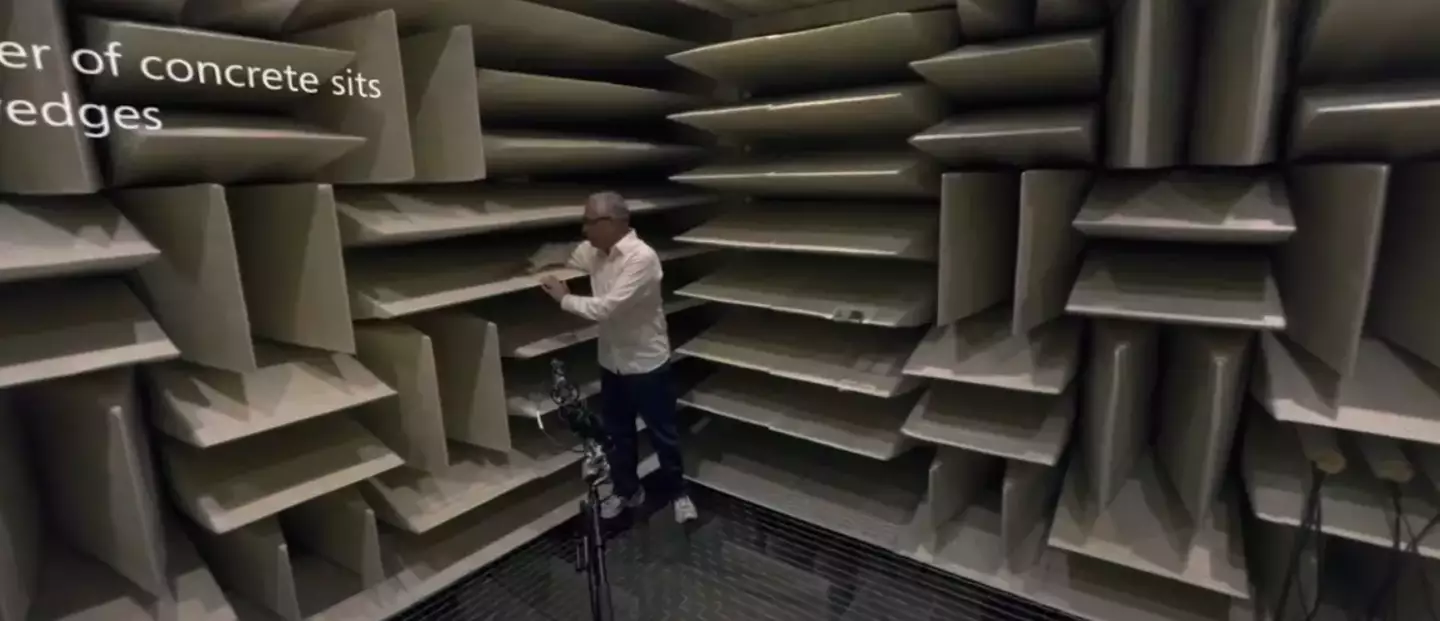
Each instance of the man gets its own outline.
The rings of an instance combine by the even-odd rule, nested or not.
[[[611,440],[609,459],[614,492],[602,506],[602,517],[611,518],[645,503],[644,490],[637,477],[637,414],[645,422],[659,465],[657,489],[673,500],[676,521],[683,523],[697,518],[697,510],[685,491],[676,412],[676,399],[669,375],[670,346],[662,303],[662,265],[657,253],[631,230],[626,202],[618,193],[604,192],[589,196],[584,210],[583,231],[586,240],[571,252],[568,264],[589,274],[593,296],[572,295],[564,283],[548,275],[540,280],[543,288],[566,311],[599,324],[599,362],[602,369],[601,407],[603,421]]]

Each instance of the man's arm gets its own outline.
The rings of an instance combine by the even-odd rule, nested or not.
[[[593,246],[587,242],[581,242],[575,245],[567,261],[566,266],[590,273],[593,263]]]
[[[594,321],[602,321],[634,300],[642,289],[648,284],[658,281],[662,272],[658,257],[652,253],[643,253],[627,258],[615,282],[604,296],[593,297],[587,296],[566,295],[559,301],[562,309],[580,317]]]

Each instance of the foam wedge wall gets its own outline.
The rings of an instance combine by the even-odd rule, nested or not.
[[[586,195],[611,188],[627,196],[639,231],[662,253],[684,405],[715,420],[692,439],[693,480],[1084,619],[1299,619],[1280,577],[1318,473],[1324,536],[1349,577],[1305,576],[1328,586],[1322,612],[1341,615],[1389,544],[1396,511],[1418,533],[1440,506],[1440,360],[1437,219],[1425,205],[1435,183],[1433,2],[1394,0],[1385,12],[1357,0],[839,0],[433,1],[0,0],[10,39],[63,53],[120,42],[126,52],[116,74],[6,70],[0,98],[161,110],[164,128],[0,125],[0,534],[0,619],[383,619],[426,597],[574,514],[574,456],[546,437],[548,361],[559,356],[587,395],[598,391],[594,327],[564,316],[539,291],[527,260],[574,243]],[[137,79],[145,55],[376,79],[375,97],[330,97]],[[1440,538],[1415,539],[1416,565],[1433,572]],[[1409,590],[1395,601],[1402,618],[1426,604]],[[544,272],[583,287],[578,271]]]
[[[1002,590],[1087,619],[1306,619],[1312,602],[1280,604],[1287,542],[1300,542],[1307,488],[1321,464],[1339,474],[1324,479],[1322,537],[1371,566],[1384,560],[1397,505],[1415,534],[1436,514],[1429,422],[1438,405],[1433,331],[1421,319],[1433,306],[1418,284],[1437,264],[1419,237],[1435,230],[1417,204],[1437,145],[1423,130],[1433,72],[1415,34],[1438,23],[1433,8],[1415,2],[1369,13],[1357,2],[1131,0],[955,1],[892,6],[857,1],[777,6],[734,2],[735,38],[672,55],[672,61],[737,88],[740,101],[670,115],[735,147],[732,153],[672,179],[732,196],[740,204],[681,238],[745,253],[679,293],[734,307],[682,350],[718,366],[685,400],[728,420],[702,438],[698,481]],[[1327,583],[1322,612],[1336,615],[1375,584]],[[1421,533],[1413,549],[1427,569],[1434,535]]]
[[[541,250],[577,240],[584,200],[600,179],[621,179],[642,233],[661,251],[676,288],[713,267],[715,253],[670,241],[712,207],[714,196],[666,180],[704,156],[708,145],[666,127],[664,114],[710,101],[714,90],[671,69],[664,55],[696,45],[689,40],[542,4],[509,1],[483,10],[460,2],[142,2],[5,2],[8,38],[68,54],[72,49],[123,49],[115,71],[93,76],[62,70],[6,75],[5,98],[158,110],[163,127],[117,126],[103,137],[92,127],[4,127],[8,145],[0,167],[0,282],[8,302],[0,322],[0,397],[5,402],[0,564],[0,619],[382,619],[397,613],[570,517],[580,492],[572,446],[540,434],[539,419],[549,415],[548,358],[565,355],[578,382],[596,382],[595,327],[568,319],[541,294],[527,260]],[[145,78],[147,56],[229,67],[289,68],[322,81],[361,75],[377,89],[366,96],[336,96]],[[672,297],[677,330],[706,321],[701,302]],[[553,268],[548,274],[576,282],[579,272]]]

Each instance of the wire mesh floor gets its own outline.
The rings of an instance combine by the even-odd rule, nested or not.
[[[701,510],[702,519],[685,527],[674,524],[669,510],[652,511],[612,539],[608,557],[616,621],[1005,621],[1066,619],[1070,617],[975,583],[944,574],[888,552],[812,526],[737,499],[697,486],[691,493]],[[574,569],[577,529],[572,520],[398,617],[404,621],[585,621],[589,616],[585,576]]]

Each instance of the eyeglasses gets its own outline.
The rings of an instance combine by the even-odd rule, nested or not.
[[[582,220],[582,226],[588,226],[604,221],[614,220],[609,216],[602,216],[598,217],[587,217]]]

